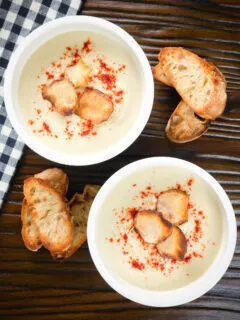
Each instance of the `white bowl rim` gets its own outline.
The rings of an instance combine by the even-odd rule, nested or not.
[[[4,90],[4,97],[6,110],[11,123],[22,141],[34,151],[43,157],[55,162],[68,165],[77,166],[97,164],[112,158],[119,154],[129,147],[139,136],[144,128],[150,116],[152,108],[154,96],[154,84],[150,65],[146,56],[139,44],[134,39],[134,38],[120,27],[104,19],[90,16],[72,16],[64,17],[48,22],[31,32],[19,45],[12,55],[5,73]],[[123,40],[136,56],[141,64],[140,66],[144,73],[144,86],[145,90],[139,114],[134,124],[122,138],[115,144],[99,152],[82,155],[76,154],[68,155],[62,152],[59,152],[43,144],[38,144],[36,139],[33,139],[23,128],[15,112],[14,107],[13,98],[11,92],[11,85],[15,70],[20,62],[19,59],[23,52],[27,50],[28,46],[41,35],[45,34],[52,28],[59,28],[65,25],[71,25],[77,23],[82,25],[87,24],[91,24],[97,27],[107,30]],[[64,33],[64,31],[59,33]]]
[[[180,305],[191,301],[201,296],[211,289],[222,277],[230,264],[235,250],[237,235],[236,218],[230,200],[222,187],[208,172],[194,164],[184,160],[168,157],[152,157],[139,160],[125,166],[112,175],[103,185],[96,197],[91,208],[88,221],[87,235],[89,248],[92,259],[96,267],[103,278],[111,287],[123,296],[135,302],[145,305],[155,307],[170,307]],[[100,208],[106,197],[116,184],[127,176],[143,168],[154,166],[155,165],[165,165],[188,169],[204,180],[216,193],[223,208],[228,223],[224,227],[227,231],[228,238],[225,250],[220,258],[219,253],[206,272],[196,280],[185,286],[174,290],[164,291],[152,291],[143,289],[116,278],[107,269],[98,251],[95,239],[96,235],[98,208]]]

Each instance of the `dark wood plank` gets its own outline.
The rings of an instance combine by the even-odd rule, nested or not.
[[[165,46],[184,46],[211,60],[221,68],[228,82],[228,105],[224,115],[212,123],[210,130],[199,140],[183,145],[174,145],[165,138],[164,129],[170,114],[180,99],[172,89],[158,83],[155,84],[155,99],[152,113],[148,123],[141,136],[129,149],[119,156],[102,164],[80,168],[61,166],[68,174],[71,180],[68,196],[72,196],[74,192],[81,191],[85,183],[96,183],[101,184],[118,169],[135,160],[152,156],[172,156],[188,160],[204,168],[218,180],[229,195],[233,205],[239,228],[240,224],[240,117],[239,99],[240,79],[240,2],[235,0],[223,1],[189,1],[166,0],[130,1],[102,1],[86,0],[82,13],[104,18],[118,24],[134,36],[145,52],[151,64],[156,64],[158,50]],[[7,319],[105,319],[232,319],[239,319],[240,309],[240,232],[238,228],[238,240],[234,257],[229,268],[221,281],[203,297],[180,307],[159,309],[149,308],[128,301],[112,290],[99,275],[93,264],[86,244],[70,259],[60,264],[53,261],[46,250],[42,249],[36,254],[30,252],[25,249],[20,234],[21,223],[20,218],[20,207],[23,196],[22,185],[25,178],[55,164],[40,157],[26,147],[24,154],[1,210],[0,222],[0,319]]]

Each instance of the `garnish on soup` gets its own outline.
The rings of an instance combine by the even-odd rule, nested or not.
[[[114,109],[113,104],[109,96],[98,90],[94,89],[86,89],[79,99],[79,107],[76,112],[77,116],[78,114],[82,119],[89,120],[96,124],[99,124],[109,119]]]
[[[177,225],[181,225],[182,224],[188,220],[188,211],[187,213],[188,207],[189,197],[187,193],[183,191],[176,189],[172,189],[167,191],[161,192],[158,198],[157,205],[157,211],[158,211],[162,214],[164,218],[168,220],[172,223]]]
[[[48,100],[57,111],[64,116],[70,115],[71,114],[77,109],[78,105],[78,101],[77,94],[71,82],[65,79],[61,79],[63,80],[57,80],[53,81],[50,85],[45,87],[42,93],[44,99]]]
[[[158,243],[157,245],[157,249],[160,255],[167,258],[179,260],[184,260],[184,257],[187,251],[187,241],[184,234],[179,227],[175,226],[173,226],[171,235],[164,241]]]
[[[134,219],[134,226],[136,230],[140,235],[144,241],[150,244],[156,244],[168,238],[172,231],[172,224],[170,223],[166,220],[157,212],[148,210],[143,210],[145,211],[139,211],[136,215]]]
[[[87,87],[89,82],[89,78],[91,71],[91,67],[83,62],[83,60],[79,57],[77,62],[68,66],[65,70],[64,76],[67,79],[73,84],[75,88],[83,87]]]

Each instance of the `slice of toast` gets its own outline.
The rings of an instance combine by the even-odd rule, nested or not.
[[[101,187],[102,186],[90,184],[86,184],[84,188],[83,193],[75,193],[74,195],[68,203],[70,207],[74,204],[76,204],[84,202],[88,202],[92,203],[94,199]]]
[[[21,214],[22,226],[21,234],[25,245],[30,251],[37,251],[42,247],[42,243],[39,236],[39,233],[34,222],[31,214],[28,207],[26,199],[24,197],[22,204]]]
[[[224,112],[227,97],[226,92],[226,82],[221,72],[212,64],[201,58],[195,54],[185,49],[176,47],[166,47],[161,50],[159,54],[159,61],[161,61],[161,65],[164,73],[171,84],[178,92],[182,98],[187,104],[193,110],[201,117],[207,119],[214,120]]]
[[[205,119],[201,119],[195,115],[193,111],[182,99],[172,114],[168,122],[165,130],[168,138],[172,141],[176,143],[184,143],[192,141],[200,137],[203,133],[207,131],[210,123],[210,121]]]
[[[96,89],[92,89],[88,88],[84,92],[80,97],[79,102],[79,107],[75,113],[80,117],[83,119],[87,120],[91,120],[94,124],[99,124],[109,119],[114,109],[113,103],[109,96],[106,94]]]
[[[57,111],[64,116],[71,115],[78,107],[78,99],[77,94],[72,83],[69,80],[65,79],[60,79],[62,80],[57,80],[53,81],[50,85],[45,87],[42,92],[42,94],[43,98],[49,101],[56,110]]]
[[[39,173],[34,175],[34,177],[44,180],[47,183],[64,197],[66,195],[68,188],[69,180],[67,174],[62,170],[58,168],[49,168]]]
[[[163,218],[157,211],[144,210],[142,211],[138,211],[134,219],[134,225],[135,229],[146,243],[152,244],[156,244],[164,240],[168,237],[169,237],[172,231],[172,224]]]
[[[60,194],[41,179],[33,177],[30,177],[24,181],[24,194],[32,216],[39,233],[40,238],[43,245],[52,252],[59,252],[66,251],[71,246],[73,239],[73,234],[74,232],[69,211],[69,208],[62,198]]]
[[[155,79],[165,84],[165,85],[172,86],[169,80],[164,72],[160,61],[159,62],[156,66],[152,68],[152,71],[154,79]]]
[[[56,253],[52,252],[51,253],[52,257],[56,260],[63,260],[73,255],[79,248],[87,239],[87,223],[89,211],[90,211],[91,203],[87,202],[83,200],[82,202],[78,202],[74,201],[70,206],[70,211],[74,228],[74,234],[72,243],[68,250]]]
[[[87,87],[91,71],[91,67],[83,62],[81,58],[79,58],[79,60],[73,65],[69,65],[65,70],[65,78],[72,82],[75,88],[83,87]]]
[[[22,232],[21,230],[23,240],[27,248],[32,251],[36,251],[42,246],[38,231],[32,218],[26,199],[24,198],[22,205],[21,215],[22,219]],[[68,187],[68,178],[66,174],[60,169],[56,168],[50,168],[39,173],[34,176],[43,180],[47,183],[64,197],[67,191]]]
[[[162,242],[157,244],[157,249],[160,255],[167,258],[179,260],[183,260],[185,255],[187,251],[187,242],[185,236],[179,227],[175,226],[173,226],[172,232],[171,234],[166,240]]]
[[[88,185],[85,185],[83,192],[83,196],[85,201],[89,201],[92,202],[96,196],[101,187],[102,186],[90,184],[86,184]]]
[[[164,219],[168,220],[169,221],[173,224],[178,225],[182,224],[188,221],[188,207],[189,197],[187,193],[183,191],[176,189],[172,189],[161,193],[158,198],[157,205],[157,211],[161,213]]]
[[[87,222],[90,209],[93,201],[96,195],[100,188],[100,186],[98,185],[87,184],[84,188],[83,194],[76,193],[69,202],[70,212],[74,229],[74,236],[73,241],[69,249],[65,252],[51,253],[53,258],[60,261],[65,259],[69,257],[74,254],[77,250],[87,239]]]
[[[172,142],[179,143],[184,143],[192,141],[198,139],[203,133],[207,131],[210,123],[210,121],[205,119],[201,119],[195,115],[194,111],[182,100],[180,102],[172,114],[167,124],[165,131],[168,137]],[[161,62],[159,62],[153,69],[154,78],[169,86],[171,86],[170,82],[163,70]]]

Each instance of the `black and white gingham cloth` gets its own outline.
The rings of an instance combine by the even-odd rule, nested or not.
[[[14,173],[18,162],[22,154],[24,145],[12,127],[8,118],[7,117],[3,99],[3,89],[4,73],[11,55],[16,47],[32,30],[46,22],[67,15],[76,15],[80,11],[82,0],[0,0],[0,84],[0,209],[2,205],[4,196],[9,186],[9,184]]]

